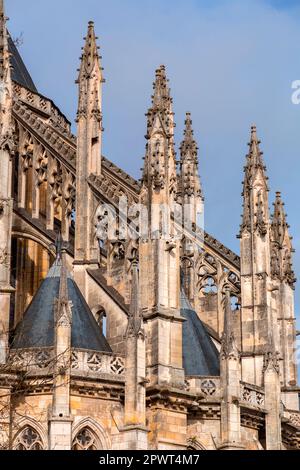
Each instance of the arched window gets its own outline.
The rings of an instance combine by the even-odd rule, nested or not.
[[[187,451],[199,451],[206,450],[205,446],[196,438],[198,437],[190,437],[192,438],[188,438],[187,442],[188,446],[187,447]]]
[[[14,446],[15,450],[28,451],[32,451],[43,450],[43,445],[42,440],[39,434],[35,429],[30,426],[27,426],[19,433],[15,441],[15,442]]]
[[[217,293],[217,287],[215,281],[213,277],[207,277],[205,280],[202,290],[205,295],[212,295]]]
[[[72,450],[77,450],[81,451],[88,450],[95,450],[99,449],[98,439],[95,435],[88,427],[85,427],[80,430],[76,436],[73,441],[72,448]]]
[[[231,307],[232,311],[236,311],[240,310],[240,301],[238,297],[234,295],[231,295]]]
[[[95,311],[94,315],[97,322],[100,328],[101,333],[106,337],[107,331],[107,317],[105,309],[101,306],[98,308],[93,310],[93,312]]]

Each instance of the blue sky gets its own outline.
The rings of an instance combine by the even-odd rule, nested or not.
[[[242,173],[251,123],[257,124],[270,180],[270,206],[274,199],[276,190],[281,190],[284,198],[296,250],[295,261],[296,274],[300,280],[300,221],[299,212],[300,190],[299,184],[300,164],[300,107],[291,103],[292,81],[300,79],[300,0],[106,0],[53,0],[49,2],[37,0],[6,0],[7,13],[10,18],[9,28],[14,38],[23,33],[23,44],[20,51],[40,92],[53,99],[73,123],[77,104],[77,91],[74,81],[88,21],[94,19],[99,38],[106,81],[104,88],[104,154],[138,179],[145,147],[146,111],[149,105],[155,68],[162,63],[166,65],[174,100],[175,119],[177,123],[176,138],[178,147],[182,134],[185,112],[192,112],[196,138],[199,144],[200,171],[206,199],[206,229],[235,251],[240,250],[237,238],[242,208],[241,191]],[[297,288],[296,308],[299,318],[300,308],[300,296]]]

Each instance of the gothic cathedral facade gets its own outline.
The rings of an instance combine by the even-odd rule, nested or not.
[[[187,113],[179,161],[176,160],[172,100],[164,65],[156,71],[152,101],[147,114],[144,167],[141,180],[137,181],[102,155],[102,91],[104,79],[93,23],[89,23],[78,76],[77,136],[72,134],[70,123],[53,101],[38,92],[9,34],[2,0],[0,4],[0,407],[0,448],[26,450],[134,450],[138,449],[221,450],[259,450],[300,449],[300,418],[296,358],[296,329],[294,307],[295,278],[292,263],[293,250],[281,194],[276,192],[273,215],[269,211],[269,193],[268,180],[256,128],[252,126],[243,185],[243,216],[239,232],[240,257],[204,230],[198,216],[203,213],[204,199],[198,171],[198,150],[193,133],[191,115]]]

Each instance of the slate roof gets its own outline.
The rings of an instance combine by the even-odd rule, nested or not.
[[[217,349],[203,324],[196,313],[191,306],[183,290],[181,293],[181,316],[186,320],[183,324],[183,367],[187,376],[216,376],[220,375],[219,354]]]
[[[12,345],[12,349],[40,348],[54,347],[54,301],[59,295],[61,268],[61,262],[57,259],[49,272],[47,277],[42,283],[25,313],[23,319],[17,327]],[[73,305],[72,310],[72,321],[71,344],[72,348],[91,350],[111,353],[112,351],[106,339],[101,332],[100,328],[75,282],[69,272],[67,281],[68,289],[68,296]]]
[[[12,76],[12,79],[16,82],[25,87],[36,93],[37,90],[31,77],[18,51],[18,50],[10,36],[8,36],[8,43],[9,51],[11,54]]]

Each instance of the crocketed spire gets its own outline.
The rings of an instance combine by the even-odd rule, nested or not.
[[[82,54],[81,59],[81,66],[80,70],[79,79],[84,78],[82,77],[89,78],[95,66],[99,67],[101,69],[100,65],[100,61],[101,57],[99,56],[97,43],[96,42],[98,38],[96,37],[94,27],[94,22],[90,21],[88,25],[88,29],[87,36],[83,39],[85,39],[85,43]]]
[[[246,164],[244,168],[245,178],[244,176],[243,191],[242,195],[244,200],[243,209],[243,221],[241,227],[241,233],[245,230],[249,231],[257,229],[261,236],[265,236],[267,232],[267,227],[269,222],[268,203],[268,178],[266,175],[266,167],[263,160],[263,153],[260,149],[260,141],[257,136],[257,130],[255,124],[251,128],[251,136],[249,144],[249,152],[246,158]]]
[[[185,196],[189,197],[193,196],[201,198],[202,202],[204,200],[202,188],[198,170],[198,149],[197,144],[194,138],[194,134],[192,124],[191,114],[187,111],[186,116],[184,134],[184,138],[181,144],[180,149],[181,158],[180,163],[181,187],[181,194],[184,200]]]
[[[186,114],[184,137],[180,147],[181,154],[181,158],[182,160],[187,159],[192,160],[196,163],[198,163],[198,159],[197,155],[198,149],[197,144],[194,138],[194,132],[193,132],[191,115],[188,111]]]
[[[284,203],[281,197],[281,192],[276,192],[276,198],[274,204],[274,212],[272,218],[272,231],[273,241],[278,243],[279,246],[282,246],[284,241],[286,231],[289,227],[286,221],[286,216],[284,208]]]
[[[152,129],[155,124],[156,119],[159,115],[161,125],[163,128],[163,132],[169,137],[173,137],[174,124],[173,120],[172,103],[172,99],[170,93],[170,89],[168,85],[168,80],[166,76],[166,70],[164,65],[162,65],[156,70],[155,81],[153,85],[154,92],[152,96],[152,105],[149,109],[147,114],[148,120],[147,133],[150,138]]]

